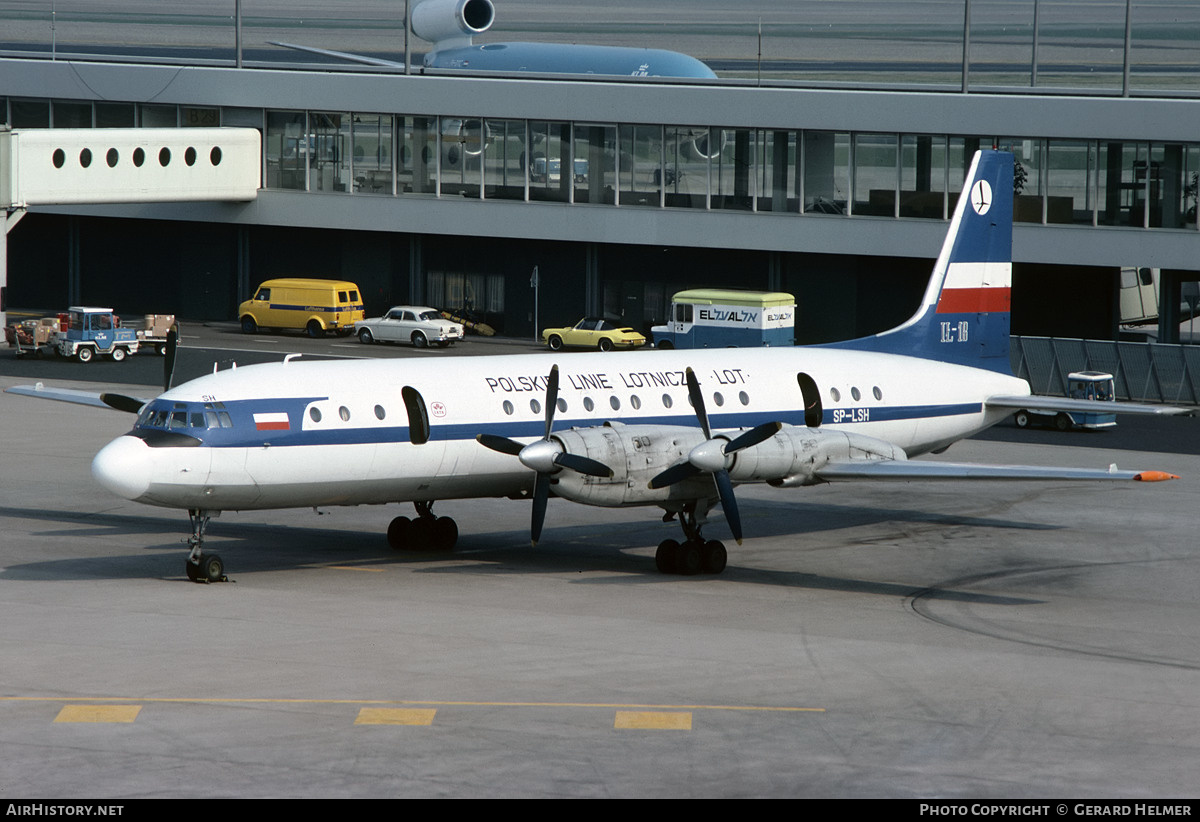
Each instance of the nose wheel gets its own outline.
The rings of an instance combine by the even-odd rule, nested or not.
[[[207,554],[203,552],[203,540],[205,531],[213,513],[205,510],[195,509],[189,511],[192,533],[188,540],[191,551],[185,563],[185,571],[188,579],[194,582],[211,583],[228,581],[222,560],[218,554]]]

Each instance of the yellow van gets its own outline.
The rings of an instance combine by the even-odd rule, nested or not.
[[[321,337],[329,330],[334,330],[340,337],[352,333],[354,323],[364,319],[364,307],[358,286],[352,282],[319,279],[283,278],[265,281],[258,287],[253,298],[240,304],[238,314],[243,333],[253,334],[262,328],[275,329],[290,328],[303,329],[309,337]]]

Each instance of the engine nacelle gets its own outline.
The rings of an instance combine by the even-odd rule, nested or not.
[[[424,0],[413,9],[411,25],[415,35],[442,47],[470,45],[472,37],[489,29],[494,21],[495,10],[491,0]]]
[[[650,480],[676,463],[686,460],[693,448],[705,440],[700,430],[671,426],[606,424],[600,427],[572,429],[555,433],[553,437],[568,452],[597,460],[614,471],[612,478],[598,478],[563,469],[553,477],[555,494],[579,503],[608,507],[639,505],[661,505],[670,508],[672,503],[717,498],[712,475],[704,472],[680,483],[657,489],[648,488]],[[779,488],[819,484],[818,471],[828,463],[862,460],[905,460],[908,456],[896,445],[867,436],[847,432],[787,426],[760,444],[737,452],[729,469],[730,478],[737,483],[766,482]]]
[[[704,475],[661,489],[649,489],[649,481],[670,466],[686,458],[691,449],[703,441],[703,434],[699,430],[670,426],[611,424],[556,432],[553,436],[568,452],[593,458],[613,470],[613,478],[596,478],[565,469],[554,476],[553,493],[576,502],[605,507],[662,504],[675,500],[684,501],[717,496],[711,477]]]
[[[776,487],[793,487],[819,484],[823,482],[817,475],[820,469],[831,462],[875,461],[882,460],[907,460],[905,451],[892,443],[867,436],[848,432],[790,427],[786,427],[772,438],[754,448],[739,453],[731,476],[735,481],[742,480],[743,473],[753,473],[753,478]],[[790,464],[784,472],[777,470],[790,459]]]

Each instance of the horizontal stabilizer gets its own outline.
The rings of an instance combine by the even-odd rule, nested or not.
[[[277,41],[270,41],[270,45],[306,52],[320,56],[379,67],[403,69],[405,63],[362,55],[331,50]]]
[[[15,386],[5,389],[7,393],[22,395],[44,399],[67,402],[105,408],[112,407],[102,400],[100,392],[89,392],[78,390],[45,386],[43,383],[39,382],[33,385],[23,385]],[[143,404],[148,401],[140,400]]]
[[[919,480],[1043,480],[1160,481],[1179,477],[1164,472],[1120,470],[1114,465],[1106,469],[1096,469],[1042,466],[996,465],[899,460],[895,461],[863,461],[832,463],[815,472],[818,478],[825,481],[880,480],[914,481]]]
[[[1123,402],[1116,401],[1112,402],[1037,395],[1028,396],[998,396],[990,397],[985,401],[986,407],[1019,410],[1023,409],[1056,412],[1101,413],[1143,415],[1191,415],[1197,413],[1198,408],[1154,404]]]

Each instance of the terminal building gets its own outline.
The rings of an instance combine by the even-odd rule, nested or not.
[[[5,58],[0,59],[0,122],[12,129],[89,128],[251,127],[261,132],[261,190],[252,202],[66,204],[32,208],[8,239],[8,306],[47,309],[78,303],[115,305],[121,313],[173,313],[191,320],[229,319],[262,280],[287,275],[351,280],[360,284],[370,315],[402,302],[470,312],[508,336],[533,336],[538,328],[599,314],[639,329],[664,320],[672,293],[693,286],[789,291],[798,297],[796,341],[808,344],[872,333],[904,320],[918,303],[972,154],[979,148],[1001,147],[1016,154],[1013,333],[1115,339],[1123,271],[1153,270],[1160,288],[1160,340],[1178,336],[1182,284],[1200,279],[1197,175],[1200,170],[1200,100],[1177,96],[818,89],[740,81],[481,76],[464,73],[412,74],[379,69],[247,68]]]

